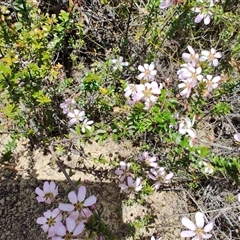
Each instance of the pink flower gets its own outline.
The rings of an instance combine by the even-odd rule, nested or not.
[[[91,196],[86,199],[86,187],[84,186],[80,186],[78,191],[78,195],[73,191],[72,191],[68,194],[68,198],[71,203],[72,204],[65,204],[61,203],[59,204],[59,208],[60,210],[69,212],[74,211],[79,211],[84,218],[87,218],[92,215],[92,213],[89,209],[90,206],[96,203],[97,198],[93,195]]]
[[[157,72],[158,71],[154,70],[155,67],[153,63],[152,62],[149,66],[149,64],[145,64],[142,66],[143,65],[138,66],[138,69],[141,73],[136,77],[140,80],[145,79],[143,80],[150,81],[154,80],[155,76],[156,76]]]
[[[149,105],[153,104],[154,103],[158,100],[158,97],[155,95],[159,95],[161,92],[162,86],[161,82],[160,84],[159,87],[157,82],[154,81],[150,83],[141,84],[137,85],[136,88],[137,92],[135,93],[133,97],[133,101],[136,102],[140,100],[142,100],[149,103]]]
[[[62,214],[61,214],[59,209],[57,208],[52,211],[49,210],[43,213],[44,217],[41,217],[37,218],[37,223],[43,226],[41,226],[41,227],[45,233],[48,232],[48,237],[51,237],[55,235],[55,228],[56,224],[62,220]]]
[[[70,119],[70,124],[75,124],[79,123],[79,122],[84,120],[85,115],[85,111],[81,111],[77,109],[72,110],[74,111],[68,113],[67,115]]]
[[[164,167],[160,167],[160,168],[156,170],[157,169],[150,169],[151,174],[149,174],[149,178],[155,181],[154,185],[153,185],[156,190],[158,190],[159,189],[161,185],[166,184],[168,184],[173,176],[173,173],[172,172],[168,174],[166,172]]]
[[[182,67],[177,73],[180,80],[185,80],[187,79],[193,82],[193,84],[196,84],[198,80],[199,81],[203,79],[203,76],[201,74],[202,70],[201,67],[196,67],[190,63],[186,64],[183,64],[181,65]]]
[[[118,180],[123,181],[125,178],[126,177],[130,176],[131,172],[130,174],[130,163],[126,163],[122,161],[120,163],[120,169],[117,169],[115,172],[116,175],[119,175],[120,179]]]
[[[193,240],[196,240],[207,239],[211,238],[212,234],[207,233],[209,232],[214,228],[214,224],[215,224],[214,220],[210,221],[204,228],[204,216],[201,212],[197,212],[195,216],[196,222],[196,224],[186,217],[183,217],[182,220],[182,224],[187,228],[191,230],[186,230],[181,232],[181,237],[195,237],[191,239]]]
[[[77,240],[79,236],[80,235],[82,234],[85,228],[85,220],[81,221],[78,225],[76,225],[76,221],[74,218],[68,217],[66,220],[66,227],[64,226],[62,222],[58,222],[55,227],[55,233],[59,236],[56,236],[52,237],[52,240]]]
[[[129,193],[134,193],[140,191],[142,188],[141,182],[140,178],[137,178],[134,182],[133,179],[131,176],[128,176],[127,179],[127,184],[121,183],[123,184],[119,184],[119,186],[124,192]]]
[[[205,50],[204,49],[201,53],[200,59],[198,60],[202,61],[200,62],[207,61],[212,65],[215,67],[218,66],[218,59],[222,57],[222,53],[220,52],[218,52],[213,48],[212,47],[210,51]]]
[[[188,62],[192,64],[194,67],[198,62],[199,58],[199,54],[195,53],[194,49],[190,46],[186,47],[188,48],[189,53],[183,53],[182,55],[182,59],[183,57],[184,61],[188,63]]]
[[[173,5],[172,1],[174,0],[163,0],[160,5],[160,9],[164,9],[169,7]]]
[[[43,186],[43,190],[41,190],[38,186],[35,190],[36,194],[38,194],[37,199],[38,202],[44,202],[48,204],[49,204],[54,200],[58,193],[58,186],[56,186],[55,182],[51,181],[52,182],[45,181]]]
[[[63,110],[64,115],[65,114],[68,114],[72,109],[73,111],[74,106],[75,108],[76,103],[74,99],[65,99],[65,100],[64,102],[60,104],[60,106]]]
[[[195,21],[194,19],[195,23],[199,23],[203,20],[205,25],[208,25],[209,24],[211,20],[212,12],[209,10],[205,10],[198,7],[196,7],[195,9],[194,7],[194,12],[198,13],[198,14],[195,19]]]
[[[160,9],[164,9],[170,7],[174,4],[175,5],[179,3],[182,3],[184,1],[182,0],[162,0],[161,4],[160,5]]]
[[[138,157],[140,161],[147,163],[145,164],[147,165],[154,168],[158,167],[158,163],[157,165],[156,160],[157,160],[155,156],[153,156],[151,157],[148,152],[144,152]]]

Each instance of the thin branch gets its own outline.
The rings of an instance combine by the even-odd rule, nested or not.
[[[50,153],[51,151],[52,156],[56,162],[58,166],[62,172],[65,176],[67,180],[73,188],[77,194],[78,190],[77,187],[74,183],[70,178],[65,169],[61,163],[60,159],[57,157],[53,148],[53,143],[51,143],[49,147]]]

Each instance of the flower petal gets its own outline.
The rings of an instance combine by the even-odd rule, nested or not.
[[[195,23],[200,23],[202,20],[204,16],[202,14],[198,14],[195,19],[195,21],[194,19]]]
[[[85,200],[83,205],[87,207],[88,206],[90,206],[96,203],[97,199],[95,196],[91,196],[89,197]]]
[[[76,204],[78,201],[76,193],[73,191],[72,191],[68,194],[68,198],[69,200],[72,204]]]
[[[86,196],[86,187],[84,186],[80,186],[78,192],[78,201],[83,202]]]
[[[153,71],[155,66],[154,67],[154,63],[151,63],[149,66],[149,71]]]
[[[85,227],[85,223],[84,225],[85,221],[81,221],[77,226],[74,231],[73,234],[75,236],[76,236],[82,233]]]
[[[192,237],[196,235],[197,234],[193,231],[189,230],[184,230],[186,231],[183,231],[180,233],[181,237]]]
[[[52,212],[52,217],[55,218],[59,215],[60,211],[60,209],[59,208],[55,208]]]
[[[186,217],[183,217],[181,221],[184,226],[189,229],[193,231],[197,230],[196,229],[196,226],[191,220]]]
[[[41,190],[38,186],[35,190],[35,193],[42,197],[46,196],[44,195],[46,194],[42,191],[44,190]]]
[[[208,14],[204,19],[204,24],[207,25],[210,23],[211,19],[210,15]]]
[[[48,181],[45,181],[43,186],[43,190],[45,193],[49,193],[50,191],[50,185]]]
[[[62,222],[59,222],[55,224],[55,232],[58,234],[56,235],[62,236],[66,235],[66,228],[63,224]]]
[[[45,233],[48,231],[49,227],[49,225],[47,224],[43,224],[41,227]]]
[[[141,65],[137,67],[139,68],[138,69],[139,71],[144,73],[145,72],[145,68]]]
[[[123,174],[123,170],[117,169],[116,171],[115,169],[115,174],[118,175],[122,175]]]
[[[54,191],[56,187],[56,185],[54,181],[51,181],[49,186],[50,190],[50,192],[54,192]]]
[[[234,133],[234,139],[239,142],[240,142],[240,133],[236,133],[235,135]]]
[[[63,211],[68,211],[66,212],[73,211],[74,210],[74,206],[71,204],[66,204],[60,203],[59,205],[59,209]]]
[[[74,230],[76,225],[76,221],[72,218],[68,217],[66,220],[66,225],[67,229],[69,232],[73,232],[73,230]]]
[[[37,223],[43,225],[41,224],[45,224],[47,221],[48,220],[44,217],[40,217],[38,218],[37,219]]]
[[[127,180],[128,186],[133,186],[133,181],[132,177],[127,177]]]
[[[221,58],[222,57],[222,53],[221,52],[217,52],[214,56],[217,58]]]
[[[197,227],[199,228],[203,228],[204,224],[204,217],[203,213],[199,212],[197,212],[195,216],[196,222]]]
[[[210,232],[214,227],[215,223],[214,219],[210,221],[204,228],[204,232]]]
[[[88,218],[92,215],[92,211],[91,211],[87,208],[83,208],[81,212],[82,217],[87,219]]]

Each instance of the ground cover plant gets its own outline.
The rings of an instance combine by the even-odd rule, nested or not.
[[[51,153],[54,163],[65,176],[69,184],[69,190],[65,192],[65,196],[58,196],[58,185],[53,181],[45,181],[43,185],[36,188],[36,200],[41,204],[47,204],[47,210],[35,220],[46,234],[46,239],[128,239],[169,239],[160,226],[154,226],[154,235],[142,235],[131,229],[147,227],[154,224],[154,217],[150,215],[130,223],[124,237],[119,235],[109,228],[103,219],[104,211],[93,192],[88,193],[88,179],[80,179],[76,183],[70,179],[76,169],[65,169],[62,159],[70,149],[78,149],[88,141],[96,141],[101,143],[110,138],[117,142],[127,139],[138,148],[138,155],[134,154],[128,159],[113,158],[109,163],[100,154],[98,159],[92,159],[95,165],[102,164],[108,166],[108,174],[111,181],[117,182],[125,202],[130,205],[135,203],[146,205],[146,198],[155,192],[182,189],[187,192],[191,210],[178,218],[182,225],[178,239],[239,239],[240,203],[239,180],[240,170],[239,149],[240,137],[240,100],[239,96],[240,82],[240,28],[239,24],[240,4],[237,0],[175,0],[144,0],[116,1],[106,0],[86,1],[82,0],[62,2],[52,1],[19,0],[11,2],[0,2],[0,55],[1,131],[11,135],[11,139],[5,146],[1,162],[6,163],[11,159],[18,140],[24,137],[30,139],[29,151],[38,146]],[[223,194],[223,189],[228,189],[227,193]]]

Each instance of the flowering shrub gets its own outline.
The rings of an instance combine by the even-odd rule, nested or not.
[[[183,82],[178,85],[178,88],[182,89],[183,87],[183,90],[181,90],[180,95],[184,97],[189,98],[192,91],[192,89],[196,88],[197,85],[202,83],[204,88],[202,90],[203,95],[207,97],[208,96],[212,93],[213,89],[216,89],[218,87],[218,83],[221,79],[221,77],[219,76],[212,77],[214,76],[206,73],[206,76],[202,75],[202,71],[203,71],[200,65],[200,62],[208,61],[211,67],[212,66],[217,67],[218,65],[218,58],[221,58],[222,56],[221,52],[216,52],[216,50],[212,48],[210,51],[205,51],[207,50],[202,51],[200,56],[200,58],[198,53],[195,53],[195,51],[191,46],[187,46],[190,53],[184,53],[183,52],[182,57],[186,63],[181,65],[181,69],[177,71],[178,76],[181,82]]]
[[[235,1],[200,0],[120,1],[115,2],[107,1],[71,1],[54,7],[43,2],[17,0],[12,3],[0,3],[0,51],[1,131],[10,134],[11,138],[2,152],[3,160],[8,163],[21,136],[28,137],[34,145],[48,146],[57,141],[56,154],[51,152],[57,165],[60,161],[57,157],[69,153],[77,152],[85,142],[97,141],[101,143],[109,137],[119,142],[127,139],[137,147],[138,153],[133,154],[130,148],[128,158],[120,156],[107,161],[100,154],[98,161],[93,158],[94,165],[106,164],[108,177],[112,182],[116,182],[125,199],[144,204],[148,195],[181,185],[184,190],[190,188],[196,195],[200,187],[209,189],[208,183],[225,179],[227,185],[232,179],[236,183],[229,185],[234,188],[239,184],[239,160],[236,156],[239,150],[240,135],[238,114],[239,110],[239,31],[239,4]],[[52,204],[53,208],[44,212],[37,222],[50,239],[68,239],[91,238],[95,234],[98,239],[115,239],[101,220],[95,195],[88,196],[86,187],[82,185],[68,193],[68,204],[60,201],[58,195],[58,186],[52,181],[45,181],[42,188],[35,188],[38,203]],[[190,230],[183,231],[178,235],[195,239],[209,239],[214,226],[214,220],[204,225],[205,218],[202,211],[196,213],[196,223],[185,217],[181,223]],[[215,216],[217,236],[220,240],[221,231],[228,229],[232,238],[236,216],[230,218],[226,221],[216,221],[223,213],[237,207],[235,202],[230,208]],[[213,212],[212,205],[202,201],[200,209]],[[164,239],[164,231],[147,237],[155,240],[157,235]],[[132,232],[132,238],[143,238],[136,234]],[[238,190],[234,189],[233,199]],[[222,222],[230,225],[223,227]],[[209,201],[217,201],[212,197]],[[142,221],[142,225],[149,221]]]

